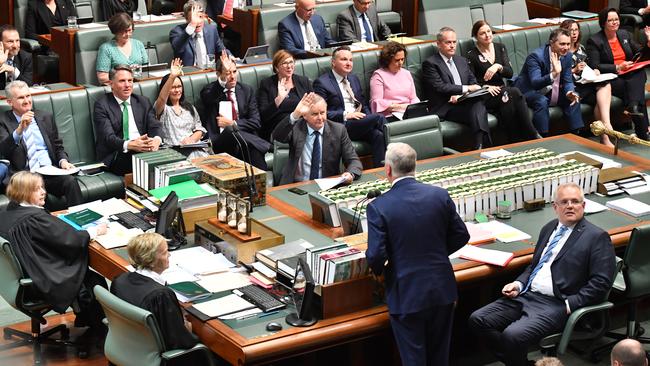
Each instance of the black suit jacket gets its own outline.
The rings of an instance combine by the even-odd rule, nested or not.
[[[124,140],[123,136],[122,111],[115,98],[112,93],[107,93],[100,99],[96,101],[94,106],[93,121],[96,138],[96,152],[97,158],[109,167],[116,158],[118,154],[122,154]],[[142,135],[146,134],[150,137],[161,136],[161,123],[156,119],[152,105],[147,97],[131,94],[131,106],[139,134]]]
[[[20,50],[18,54],[14,58],[14,66],[20,70],[20,74],[17,79],[26,82],[30,87],[33,83],[33,72],[32,55],[24,50]],[[0,89],[3,91],[7,83],[6,77],[6,73],[0,73]]]
[[[327,103],[327,119],[338,122],[344,122],[345,108],[343,95],[333,72],[330,70],[315,80],[313,85],[314,91],[325,99]],[[350,73],[347,77],[355,97],[362,105],[361,113],[371,114],[370,108],[362,90],[360,81],[356,75]]]
[[[602,73],[616,73],[616,67],[614,63],[613,53],[604,32],[600,31],[592,36],[587,42],[586,48],[587,54],[587,62],[591,68],[598,69]],[[624,30],[617,30],[617,37],[625,54],[627,62],[633,60],[637,53],[641,52],[641,60],[646,60],[650,58],[650,49],[646,46],[642,47],[635,41],[630,33]]]
[[[269,142],[263,139],[258,135],[261,127],[260,117],[253,88],[248,85],[237,82],[235,89],[235,93],[238,110],[238,114],[237,125],[241,135],[248,144],[250,148],[254,148],[263,153],[267,152],[271,146]],[[219,114],[219,101],[229,101],[223,87],[216,81],[205,86],[201,92],[201,100],[203,105],[204,113],[202,117],[202,121],[208,131],[210,139],[214,141],[220,133],[216,118]]]
[[[27,15],[25,19],[25,38],[36,39],[39,34],[50,34],[50,27],[66,25],[68,16],[77,14],[76,9],[71,0],[55,0],[56,5],[57,7],[55,21],[53,22],[51,12],[43,0],[28,1]]]
[[[13,138],[13,133],[18,126],[18,123],[11,109],[3,113],[0,117],[0,153],[10,161],[10,172],[5,179],[6,183],[11,175],[22,170],[29,170],[27,155],[27,148],[22,138],[17,145]],[[63,143],[59,136],[57,127],[50,113],[39,111],[35,111],[35,119],[48,150],[48,154],[54,166],[59,167],[59,163],[61,159],[68,159],[68,156],[64,150]]]
[[[258,108],[261,115],[261,137],[268,138],[277,124],[296,108],[297,103],[291,103],[286,97],[279,106],[276,106],[275,99],[277,96],[278,75],[276,74],[262,80],[259,86],[257,93]],[[305,94],[313,91],[310,80],[304,76],[293,74],[292,79],[295,91],[300,98]]]
[[[448,102],[452,95],[458,95],[462,94],[462,86],[454,84],[452,75],[447,65],[439,53],[436,52],[424,61],[422,65],[423,82],[424,82],[423,88],[426,92],[431,113],[444,113],[453,105]],[[453,60],[461,79],[462,85],[466,85],[479,84],[469,67],[468,62],[463,56],[454,55]]]
[[[603,301],[613,282],[615,263],[615,255],[609,234],[583,218],[575,226],[571,234],[551,265],[554,293],[557,298],[568,301],[571,310],[590,305]],[[534,267],[538,264],[551,235],[558,223],[557,218],[548,223],[541,229],[532,262],[516,280],[525,285]]]
[[[321,169],[323,178],[342,174],[339,166],[342,159],[347,171],[351,173],[356,180],[362,175],[362,165],[357,155],[345,128],[342,124],[327,120],[325,124],[322,136],[322,156]],[[298,164],[302,155],[308,131],[306,122],[303,118],[292,125],[288,115],[283,121],[279,123],[273,133],[273,139],[290,145],[289,159],[283,171],[280,184],[286,184],[294,182],[295,173],[298,168]]]
[[[621,0],[619,8],[621,14],[630,14],[639,15],[639,9],[644,8],[648,6],[647,0]]]
[[[361,28],[354,9],[354,5],[350,5],[349,7],[337,15],[336,21],[338,32],[338,37],[339,41],[345,41],[350,40],[357,41],[361,41]],[[370,6],[366,14],[369,20],[370,25],[374,37],[373,41],[379,41],[387,39],[390,34],[392,33],[389,27],[379,18],[375,6]]]

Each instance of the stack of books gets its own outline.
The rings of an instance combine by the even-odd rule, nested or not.
[[[349,247],[346,243],[340,242],[336,242],[325,246],[309,249],[306,252],[306,260],[312,271],[312,276],[318,284],[324,285],[356,278],[361,277],[367,274],[368,270],[367,262],[365,258],[365,251],[355,248]]]
[[[181,161],[186,160],[186,157],[182,154],[172,149],[163,149],[158,151],[142,153],[132,155],[133,179],[133,183],[147,190],[155,188],[155,168],[158,166]]]
[[[302,239],[265,249],[256,252],[255,258],[264,265],[274,272],[280,273],[286,277],[292,279],[295,275],[295,269],[297,265],[299,256],[304,254],[306,250],[315,247],[310,243]]]
[[[150,190],[148,193],[153,197],[153,200],[162,202],[173,190],[179,198],[179,205],[182,210],[192,209],[212,205],[216,202],[218,191],[207,183],[199,184],[192,180],[182,182]]]
[[[187,160],[176,162],[174,162],[167,164],[156,166],[154,170],[154,186],[151,188],[159,188],[191,180],[198,181],[201,179],[202,174],[202,170],[194,166]]]

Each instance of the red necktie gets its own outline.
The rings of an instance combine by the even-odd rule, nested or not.
[[[231,101],[232,115],[232,120],[234,121],[238,120],[238,116],[235,104],[236,103],[233,96],[233,92],[232,90],[228,90],[227,92],[227,96],[230,101]]]

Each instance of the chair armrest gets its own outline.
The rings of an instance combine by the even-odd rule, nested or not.
[[[161,354],[161,357],[167,362],[183,357],[186,355],[197,352],[205,354],[205,361],[204,365],[213,366],[214,362],[211,352],[206,346],[201,343],[199,343],[191,348],[186,350],[180,349],[173,350],[167,351]]]
[[[20,43],[21,41],[21,48],[27,52],[32,53],[36,53],[40,50],[42,46],[41,45],[37,40],[25,38],[21,38]]]
[[[20,279],[19,284],[22,287],[29,287],[33,285],[33,280],[30,278],[26,278],[28,279]]]
[[[564,354],[567,348],[574,328],[577,323],[583,316],[596,311],[600,311],[608,309],[613,307],[613,303],[607,301],[595,305],[582,307],[571,313],[564,328],[557,350],[558,354]]]
[[[643,19],[641,16],[633,14],[620,14],[620,15],[621,24],[630,25],[634,25],[632,26],[638,27],[643,24]]]
[[[459,154],[460,152],[454,149],[447,147],[443,147],[443,151],[444,155],[450,155]]]

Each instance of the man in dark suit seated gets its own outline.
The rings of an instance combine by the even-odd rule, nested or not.
[[[23,170],[37,171],[42,167],[54,166],[66,170],[73,169],[74,165],[69,162],[55,123],[51,114],[46,112],[32,110],[32,100],[28,85],[24,81],[17,80],[8,84],[5,89],[7,97],[6,102],[11,106],[11,110],[4,112],[0,117],[0,155],[6,157],[10,162],[9,173],[4,178],[4,183],[6,187],[12,175]],[[77,180],[71,175],[50,176],[45,174],[43,178],[46,191],[58,197],[64,196],[68,206],[74,206],[83,202],[81,191]]]
[[[449,27],[442,27],[437,35],[438,52],[426,59],[422,65],[422,71],[424,83],[423,88],[426,92],[429,103],[430,112],[448,120],[468,125],[472,130],[475,148],[478,149],[492,145],[490,131],[487,119],[487,112],[484,101],[479,97],[469,98],[458,103],[458,99],[463,93],[476,91],[481,88],[468,66],[468,62],[464,57],[455,55],[457,44],[457,37],[455,31]],[[492,95],[498,95],[500,88],[496,86],[486,86]]]
[[[470,316],[469,324],[473,331],[484,339],[497,358],[508,366],[527,365],[527,347],[536,344],[545,336],[562,330],[570,313],[577,309],[603,301],[613,282],[615,263],[614,250],[608,233],[584,219],[584,197],[581,188],[574,183],[561,184],[555,193],[553,205],[557,218],[546,224],[541,230],[531,263],[515,281],[505,285],[502,290],[503,297],[477,310]]]
[[[33,71],[31,54],[20,49],[20,36],[16,28],[11,25],[2,25],[0,29],[0,89],[4,89],[9,82],[16,80],[24,81],[28,85],[32,85],[32,81]]]
[[[110,171],[118,175],[123,175],[132,171],[131,156],[134,153],[153,151],[157,151],[162,141],[161,136],[162,129],[161,124],[155,117],[152,105],[147,97],[133,94],[133,77],[131,69],[126,65],[119,65],[110,73],[111,91],[95,102],[93,117],[94,128],[96,136],[96,157],[105,164]]]
[[[372,146],[373,163],[375,167],[382,166],[386,149],[384,140],[383,125],[387,122],[384,116],[376,113],[371,114],[368,101],[363,94],[359,78],[352,73],[353,64],[351,52],[349,46],[343,46],[336,49],[332,55],[332,69],[315,80],[313,84],[314,91],[325,99],[328,105],[327,118],[332,121],[343,123],[347,130],[349,137],[353,140],[367,141]]]
[[[351,40],[356,42],[361,41],[371,42],[385,40],[392,33],[389,27],[379,18],[375,7],[372,0],[354,0],[352,5],[347,9],[338,14],[336,20],[339,41],[344,41]]]
[[[386,155],[385,174],[392,185],[391,189],[370,203],[367,208],[368,232],[368,245],[366,256],[369,266],[376,275],[384,274],[387,300],[392,328],[403,365],[429,365],[444,366],[449,364],[449,349],[453,320],[454,304],[457,298],[457,289],[453,270],[448,256],[468,243],[469,236],[466,226],[457,213],[455,205],[445,189],[417,182],[414,176],[417,156],[414,149],[403,143],[390,143]]]
[[[187,23],[178,25],[171,29],[169,36],[175,58],[180,58],[185,66],[193,65],[202,68],[206,68],[208,59],[207,55],[210,54],[217,58],[226,49],[219,35],[215,24],[205,24],[205,15],[202,3],[192,0],[183,5],[183,12]]]
[[[278,35],[280,42],[280,48],[286,50],[297,58],[303,58],[308,56],[308,52],[327,47],[334,42],[325,27],[325,23],[322,17],[315,13],[316,9],[316,5],[315,0],[296,0],[295,7],[295,11],[284,18],[278,23]]]
[[[264,157],[270,147],[270,143],[259,136],[259,131],[261,127],[261,122],[254,90],[248,85],[238,82],[238,74],[237,67],[227,54],[223,53],[216,63],[217,80],[205,86],[200,93],[203,110],[202,121],[208,131],[208,135],[212,143],[212,148],[215,153],[224,152],[250,163],[259,169],[266,170],[267,166]]]
[[[347,183],[351,183],[353,179],[358,179],[362,173],[362,165],[355,151],[344,127],[340,124],[327,120],[327,104],[322,97],[312,92],[304,95],[293,112],[277,125],[272,135],[273,139],[290,145],[289,160],[283,171],[280,184],[286,184],[295,182],[341,175]],[[346,170],[341,174],[340,166],[341,159]]]
[[[582,118],[579,97],[575,90],[572,73],[572,57],[569,51],[571,39],[568,30],[559,28],[552,31],[549,37],[549,44],[536,49],[529,54],[521,71],[515,82],[515,87],[519,88],[524,95],[528,105],[533,111],[533,122],[539,133],[543,136],[548,136],[550,115],[549,106],[561,106],[568,123],[569,131],[578,132],[584,125]]]

